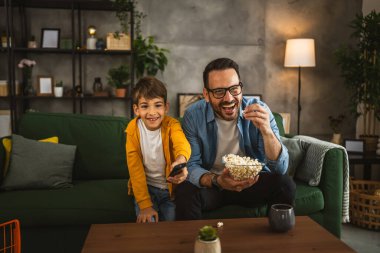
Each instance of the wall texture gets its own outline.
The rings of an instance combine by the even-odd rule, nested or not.
[[[273,111],[291,113],[291,132],[296,132],[298,77],[297,68],[287,68],[283,66],[286,39],[301,37],[307,37],[316,39],[316,67],[302,69],[302,98],[301,134],[313,135],[319,137],[329,138],[332,132],[327,116],[347,113],[348,95],[339,76],[339,70],[334,61],[333,52],[340,44],[349,42],[350,31],[348,24],[355,14],[362,11],[362,0],[333,1],[329,0],[195,0],[139,0],[139,8],[147,15],[143,24],[143,34],[155,36],[159,45],[170,50],[168,67],[164,73],[157,76],[168,85],[171,115],[177,115],[177,93],[197,93],[203,91],[202,72],[208,62],[219,57],[230,57],[240,65],[242,81],[245,85],[244,93],[260,94]],[[68,11],[56,10],[31,10],[28,15],[32,33],[39,39],[41,27],[60,27],[62,32],[62,37],[70,37],[70,15]],[[51,74],[58,80],[63,80],[66,85],[71,85],[71,61],[69,56],[56,57],[56,55],[32,55],[38,62],[33,74]],[[87,85],[86,90],[90,90],[95,76],[100,76],[106,86],[106,75],[109,68],[117,65],[125,58],[116,56],[83,56],[85,76],[82,81]],[[94,25],[98,28],[97,37],[103,37],[108,32],[118,30],[119,24],[113,13],[99,11],[84,13],[83,26]],[[85,112],[93,114],[124,115],[128,113],[128,104],[118,101],[89,102],[85,107]],[[70,111],[71,102],[52,101],[46,106],[47,100],[32,103],[33,108],[43,110]],[[344,131],[345,137],[352,137],[355,132],[355,120],[350,117],[345,121]]]
[[[286,39],[302,37],[314,38],[316,42],[316,68],[303,68],[301,99],[302,106],[301,123],[301,133],[321,137],[330,135],[331,131],[327,117],[331,115],[335,116],[341,113],[349,114],[347,109],[348,95],[339,74],[339,70],[334,61],[333,52],[341,43],[347,43],[351,32],[347,25],[357,12],[361,12],[362,0],[338,1],[323,0],[319,1],[307,0],[232,1],[198,0],[186,1],[164,0],[147,0],[140,1],[143,11],[147,13],[145,33],[155,35],[160,45],[171,50],[169,65],[162,78],[170,89],[170,103],[176,105],[176,92],[202,92],[202,71],[207,63],[216,57],[230,57],[240,65],[242,80],[246,85],[244,92],[262,94],[264,100],[274,112],[291,112],[291,132],[296,132],[298,77],[297,69],[283,66]],[[355,134],[354,121],[350,116],[345,123],[344,132],[347,137]]]

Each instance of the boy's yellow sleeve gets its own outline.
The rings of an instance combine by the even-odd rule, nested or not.
[[[128,168],[130,176],[129,184],[129,188],[132,187],[133,194],[140,209],[142,209],[153,206],[148,190],[145,173],[142,161],[142,156],[139,143],[137,136],[127,134],[126,150],[127,162]]]
[[[180,155],[182,155],[187,159],[185,160],[189,160],[191,153],[191,147],[182,129],[181,125],[179,121],[175,119],[173,119],[171,126],[171,131],[170,138],[171,142],[173,145],[173,150],[174,158],[176,158]]]

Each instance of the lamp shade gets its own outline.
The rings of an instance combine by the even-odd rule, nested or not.
[[[315,50],[314,39],[289,39],[286,43],[285,57],[284,66],[287,67],[315,67]]]

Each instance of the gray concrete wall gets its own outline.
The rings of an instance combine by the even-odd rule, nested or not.
[[[168,66],[163,75],[158,75],[168,86],[171,115],[177,115],[177,93],[196,93],[202,90],[202,71],[207,63],[217,57],[230,57],[240,65],[242,81],[245,85],[244,93],[261,94],[264,100],[274,111],[291,113],[291,132],[296,132],[297,98],[297,69],[283,66],[286,39],[301,37],[308,37],[316,39],[316,67],[302,69],[302,102],[301,133],[329,139],[332,131],[329,127],[327,116],[347,113],[348,95],[339,76],[339,70],[334,61],[333,52],[341,44],[349,41],[350,30],[347,25],[362,8],[362,0],[340,0],[336,1],[326,0],[209,0],[139,0],[139,7],[147,16],[143,25],[143,34],[156,36],[158,45],[170,50]],[[39,40],[41,27],[60,27],[63,37],[70,36],[69,12],[61,10],[31,10],[27,19],[32,23],[30,29]],[[38,64],[33,74],[51,74],[58,80],[63,80],[66,85],[71,85],[71,62],[69,56],[45,55],[29,55],[37,59]],[[106,86],[106,74],[109,69],[125,59],[119,56],[85,56],[83,59],[85,76],[83,80],[87,86],[86,90],[91,89],[94,77],[100,76]],[[105,12],[84,13],[83,27],[93,24],[98,28],[98,36],[105,36],[106,32],[117,30],[119,26],[113,13]],[[85,113],[96,114],[123,115],[128,113],[127,104],[108,101],[89,102],[85,108]],[[32,104],[38,110],[71,111],[71,102],[44,101]],[[354,119],[350,118],[345,122],[344,131],[345,136],[353,136],[355,132]]]

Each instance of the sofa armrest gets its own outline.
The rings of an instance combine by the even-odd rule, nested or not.
[[[329,150],[326,154],[323,162],[323,166],[320,183],[318,187],[322,190],[324,199],[324,210],[322,211],[323,215],[319,220],[321,224],[334,234],[339,237],[341,233],[342,213],[343,189],[343,180],[344,154],[342,149],[334,148]]]

